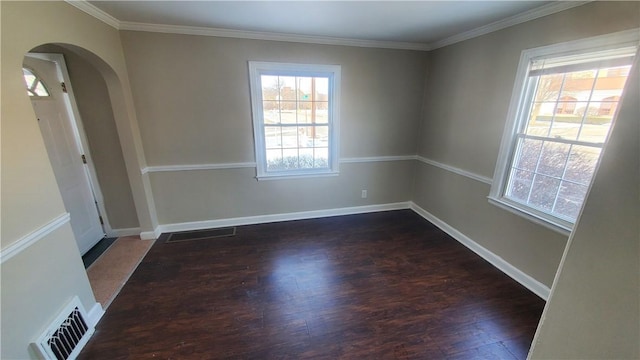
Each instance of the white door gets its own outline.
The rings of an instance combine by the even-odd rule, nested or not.
[[[86,167],[78,140],[77,131],[69,115],[66,95],[63,91],[57,67],[54,62],[25,57],[24,66],[33,71],[35,75],[41,79],[49,93],[49,96],[31,96],[31,101],[35,111],[49,157],[66,209],[70,214],[70,222],[81,254],[85,254],[92,247],[105,236],[88,176]]]

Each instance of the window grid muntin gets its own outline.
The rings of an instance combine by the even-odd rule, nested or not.
[[[339,65],[326,65],[262,62],[249,61],[249,67],[253,113],[255,147],[257,166],[257,179],[337,175],[339,166],[338,161],[340,84],[341,70]],[[261,81],[263,76],[269,75],[276,77],[292,76],[292,81],[296,77],[311,77],[324,78],[318,82],[315,94],[324,93],[323,97],[316,96],[316,108],[324,113],[319,114],[314,128],[320,133],[316,138],[314,143],[303,143],[299,154],[297,149],[293,149],[299,157],[314,157],[313,164],[300,169],[278,169],[266,168],[267,153],[264,129],[266,124],[264,120],[269,117],[264,115],[262,103],[263,97]],[[293,118],[289,117],[290,126],[298,126],[307,130],[306,134],[312,133],[307,126],[314,126],[312,123],[298,123],[298,119],[303,119],[305,106],[293,104],[299,109],[292,111]],[[297,100],[301,103],[311,104],[301,95],[294,95],[288,97],[292,101]],[[274,115],[269,125],[279,127],[285,124],[274,124]],[[308,106],[305,111],[312,111]],[[285,132],[287,128],[281,127]],[[302,133],[297,136],[302,138]],[[286,146],[283,150],[288,151]]]
[[[285,156],[285,150],[295,150],[297,167],[291,168],[285,168],[286,171],[313,169],[330,169],[330,164],[329,159],[316,159],[316,149],[329,149],[331,140],[329,134],[327,136],[327,146],[315,146],[316,138],[312,137],[312,146],[302,146],[300,143],[300,129],[304,127],[327,127],[327,132],[330,132],[331,115],[329,111],[330,103],[330,94],[327,94],[327,101],[314,100],[315,93],[312,94],[312,100],[306,101],[300,101],[300,84],[303,79],[311,79],[313,84],[318,79],[325,79],[328,83],[327,90],[330,91],[331,77],[327,76],[270,75],[264,74],[260,74],[260,84],[262,97],[263,115],[265,110],[264,105],[265,101],[273,101],[264,99],[265,88],[263,81],[265,77],[276,77],[277,95],[275,100],[278,105],[279,123],[275,124],[265,124],[263,119],[263,131],[265,135],[265,142],[267,138],[266,133],[266,127],[278,127],[281,129],[280,134],[280,143],[281,165],[285,167],[288,160]],[[327,103],[327,123],[301,123],[299,117],[300,103],[309,103],[313,109],[317,103]],[[284,133],[283,128],[296,128],[295,142],[297,146],[293,147],[285,145]],[[295,122],[283,122],[283,104],[293,104]],[[281,80],[281,78],[293,78],[294,87],[292,99],[284,99],[283,91],[285,88],[286,79]],[[301,157],[301,149],[312,149],[311,160],[311,167],[303,167]],[[278,164],[270,165],[270,160],[266,151],[265,153],[266,172],[279,172],[283,170]],[[279,148],[270,148],[265,144],[265,150],[276,150]],[[312,85],[312,92],[315,92],[315,87]],[[316,162],[320,165],[316,167]],[[322,166],[323,161],[326,165]]]

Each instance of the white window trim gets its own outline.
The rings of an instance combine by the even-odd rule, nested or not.
[[[516,139],[516,131],[520,120],[519,115],[524,107],[529,106],[524,96],[526,91],[526,80],[531,62],[537,58],[567,56],[587,52],[620,48],[625,47],[638,46],[640,39],[640,28],[629,30],[568,42],[530,49],[522,51],[517,70],[506,121],[490,192],[488,198],[490,203],[562,234],[567,235],[572,231],[574,224],[504,197],[511,163],[515,149],[513,144]],[[585,202],[588,197],[591,186],[590,185],[585,198]]]
[[[263,180],[317,177],[324,176],[337,176],[339,172],[339,134],[341,65],[308,64],[248,61],[254,134],[254,142],[256,161],[256,179]],[[262,105],[262,95],[260,79],[261,74],[288,76],[308,76],[329,77],[329,150],[328,169],[310,169],[290,170],[275,172],[267,172],[266,165],[266,154],[264,134],[263,130],[264,120]]]

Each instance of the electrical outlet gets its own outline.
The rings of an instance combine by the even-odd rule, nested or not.
[[[362,190],[361,195],[362,198],[367,198],[368,194],[367,195],[367,190]]]

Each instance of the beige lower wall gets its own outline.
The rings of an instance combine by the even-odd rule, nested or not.
[[[565,236],[533,223],[521,217],[505,211],[491,204],[486,200],[490,185],[425,163],[417,163],[413,199],[416,204],[523,272],[550,288],[567,240]]]
[[[336,176],[293,179],[265,180],[256,181],[254,168],[160,172],[150,174],[152,186],[160,225],[176,223],[275,214],[403,202],[410,200],[414,161],[388,161],[384,162],[352,163],[340,164],[340,174]],[[361,199],[361,192],[364,188],[369,191],[366,199]]]
[[[8,260],[2,263],[1,276],[2,291],[1,295],[1,334],[2,342],[0,359],[33,359],[38,358],[33,350],[29,346],[54,319],[68,302],[77,294],[85,309],[89,311],[96,304],[69,222],[62,226]]]

